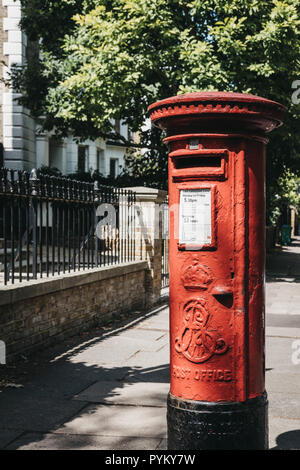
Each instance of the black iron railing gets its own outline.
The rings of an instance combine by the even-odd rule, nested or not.
[[[66,178],[38,175],[35,169],[31,173],[1,168],[0,173],[0,282],[5,284],[46,277],[52,275],[133,261],[135,257],[135,193],[129,190],[98,185],[97,180],[93,183],[80,182]]]

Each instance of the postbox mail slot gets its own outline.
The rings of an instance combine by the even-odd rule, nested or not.
[[[174,165],[176,169],[199,168],[203,168],[203,170],[213,168],[221,168],[222,164],[222,158],[219,156],[204,157],[195,155],[197,156],[179,157],[174,159]]]
[[[170,153],[172,165],[171,173],[174,180],[178,180],[221,179],[227,178],[227,171],[228,151],[224,149],[205,149],[195,150],[181,149]]]

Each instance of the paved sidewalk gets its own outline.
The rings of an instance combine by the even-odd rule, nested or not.
[[[166,398],[169,388],[168,309],[165,303],[147,313],[137,316],[121,325],[105,330],[83,342],[79,341],[71,347],[59,347],[55,356],[38,367],[23,380],[21,388],[5,388],[0,394],[0,449],[57,449],[150,450],[166,448]],[[300,236],[290,246],[269,258],[267,284],[267,336],[266,340],[267,368],[266,376],[270,407],[269,412],[270,448],[300,449]]]
[[[282,248],[281,252],[268,256],[267,265],[266,306],[266,387],[269,399],[269,414],[270,448],[289,449],[300,449],[300,237],[294,237],[292,246]]]
[[[0,448],[11,449],[108,449],[122,450],[157,449],[164,448],[166,444],[166,398],[169,388],[168,308],[166,303],[118,328],[113,328],[66,351],[62,350],[47,364],[37,369],[23,382],[24,388],[6,388],[0,395]]]

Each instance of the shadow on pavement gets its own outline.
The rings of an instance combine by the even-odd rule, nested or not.
[[[277,446],[272,448],[272,450],[281,450],[285,449],[294,450],[300,450],[300,430],[292,430],[294,431],[289,431],[281,434],[276,438],[276,442]]]
[[[25,445],[33,449],[43,448],[62,449],[99,448],[110,449],[114,429],[120,421],[120,409],[125,407],[109,405],[104,406],[86,401],[77,401],[72,398],[99,381],[105,381],[112,388],[106,388],[106,394],[102,399],[113,397],[129,382],[152,382],[169,383],[169,364],[145,367],[127,366],[121,346],[117,351],[111,361],[101,355],[103,351],[102,342],[110,339],[137,326],[143,321],[152,317],[164,309],[167,305],[160,305],[152,311],[128,320],[113,327],[87,333],[57,346],[41,353],[42,361],[37,353],[27,358],[27,363],[37,361],[36,366],[28,369],[27,373],[18,379],[23,388],[5,388],[0,391],[0,449],[18,449]],[[139,448],[143,443],[136,443],[144,435],[131,436],[125,432],[115,439],[118,449],[127,448],[132,449]],[[90,348],[95,354],[95,360],[91,357],[82,360],[77,357]],[[130,414],[126,423],[120,423],[120,430],[130,426]],[[166,413],[164,408],[157,408],[157,415]],[[75,418],[81,425],[73,427],[72,423]],[[104,427],[109,434],[101,436],[101,431]],[[66,431],[56,431],[67,426]],[[152,443],[155,450],[158,441]],[[151,429],[149,429],[149,442],[151,438]],[[97,356],[97,345],[100,349]],[[153,423],[153,429],[158,426]]]
[[[41,448],[56,449],[137,449],[144,445],[141,441],[147,439],[148,449],[156,449],[158,440],[164,435],[161,426],[161,416],[165,415],[165,407],[104,405],[100,403],[72,399],[79,394],[101,380],[109,384],[105,391],[104,402],[106,398],[115,397],[127,382],[162,383],[169,383],[169,363],[146,364],[142,367],[127,364],[122,342],[118,335],[129,330],[165,309],[165,304],[149,312],[121,322],[109,328],[96,330],[62,345],[49,349],[47,354],[41,353],[42,361],[38,362],[39,355],[28,358],[29,362],[37,360],[37,366],[21,379],[24,388],[6,388],[0,394],[0,448],[18,449],[23,446],[35,449]],[[300,266],[299,239],[292,244],[298,248],[295,253],[287,248],[268,259],[268,274],[274,282],[285,280],[289,282],[300,282]],[[277,436],[275,449],[300,449],[300,429],[281,433]],[[116,348],[110,346],[114,353],[110,361],[106,348],[102,347],[103,342],[116,337]],[[152,342],[150,329],[139,332],[143,338]],[[281,325],[284,319],[279,316],[271,319]],[[128,431],[132,423],[134,418],[135,436]],[[132,345],[129,339],[125,346],[131,351]],[[153,391],[153,399],[160,393],[157,389],[157,394]],[[114,447],[111,446],[112,438],[114,438]],[[120,434],[115,434],[116,429],[120,430]],[[155,354],[148,351],[150,357]],[[155,435],[155,439],[150,438]]]
[[[281,251],[278,252],[268,253],[266,259],[266,274],[267,282],[300,282],[300,237],[292,239],[291,245],[286,247],[282,247]]]

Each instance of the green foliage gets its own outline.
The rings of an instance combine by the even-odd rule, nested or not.
[[[268,150],[267,172],[269,187],[275,184],[284,166],[299,172],[300,136],[300,105],[291,103],[292,82],[300,78],[300,2],[291,0],[65,0],[44,2],[40,0],[22,0],[24,11],[22,26],[31,39],[40,41],[41,56],[29,71],[30,64],[21,70],[15,70],[13,78],[15,89],[23,92],[23,102],[38,115],[43,115],[45,129],[55,128],[64,136],[70,131],[82,138],[113,137],[112,119],[123,119],[133,132],[140,129],[147,115],[147,106],[158,99],[189,91],[214,90],[248,92],[278,101],[288,107],[285,125],[273,133]],[[129,157],[129,162],[133,170],[147,181],[152,177],[158,184],[166,186],[165,151],[161,149],[155,159],[151,150],[147,155],[136,156],[136,161]],[[153,133],[144,131],[143,143],[153,147]]]
[[[61,171],[58,168],[54,167],[49,167],[45,165],[42,165],[37,171],[38,175],[52,176],[57,177],[61,177],[63,176]]]
[[[141,144],[147,146],[150,141],[152,148],[149,148],[141,153],[138,149],[129,148],[125,154],[126,172],[129,178],[133,179],[135,181],[134,185],[139,186],[148,186],[167,190],[168,186],[168,167],[166,153],[166,149],[161,147],[162,137],[161,133],[158,129],[153,127],[152,129],[142,135]]]
[[[268,220],[270,225],[276,226],[276,225],[281,214],[285,214],[288,207],[293,206],[298,212],[300,209],[300,177],[287,168],[284,168],[283,172],[268,192],[267,206],[268,212]]]
[[[292,172],[288,169],[286,169],[283,174],[283,175],[279,177],[278,182],[278,186],[280,190],[281,204],[285,206],[289,204],[296,208],[300,208],[300,178],[298,177]]]
[[[160,175],[157,174],[157,179],[153,184],[153,176],[149,172],[148,179],[139,166],[138,164],[137,167],[139,171],[129,172],[128,169],[124,169],[117,177],[105,176],[97,170],[92,170],[85,172],[76,171],[76,172],[65,175],[58,169],[54,167],[48,167],[44,165],[37,169],[38,175],[44,175],[72,179],[78,181],[91,183],[95,181],[102,185],[108,186],[119,187],[150,186],[159,188],[165,186],[161,180]]]
[[[42,40],[43,49],[55,53],[60,56],[62,52],[61,48],[64,42],[64,38],[66,34],[71,34],[75,26],[73,19],[74,15],[83,11],[84,1],[80,0],[21,0],[22,12],[21,26],[30,41],[38,42]]]

